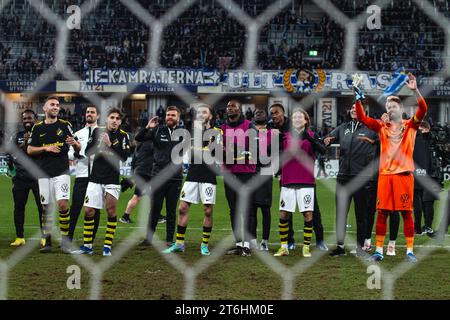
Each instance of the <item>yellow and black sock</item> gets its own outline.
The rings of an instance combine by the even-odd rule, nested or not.
[[[288,220],[285,220],[280,218],[279,225],[279,230],[281,245],[283,248],[287,248],[288,246],[288,237],[289,227]]]
[[[117,225],[117,218],[116,216],[114,217],[108,217],[106,233],[105,237],[104,246],[111,248]]]
[[[313,226],[313,222],[312,220],[310,221],[305,221],[304,224],[304,244],[305,246],[309,246],[311,244],[312,232]]]
[[[207,227],[203,226],[203,233],[202,240],[202,244],[207,245],[208,245],[210,239],[212,228],[213,227]]]
[[[69,234],[69,226],[70,222],[69,211],[67,208],[67,210],[59,211],[59,224],[62,236],[68,236]]]
[[[185,239],[185,235],[187,227],[185,226],[183,226],[177,225],[176,242],[176,244],[180,245],[184,245]]]
[[[85,246],[92,248],[93,240],[93,231],[95,222],[94,221],[94,217],[85,217],[84,224],[83,241]]]

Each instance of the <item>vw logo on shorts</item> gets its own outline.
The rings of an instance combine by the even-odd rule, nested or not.
[[[68,193],[69,188],[68,185],[69,184],[62,184],[61,187],[61,191],[64,193]]]
[[[211,197],[213,194],[213,188],[211,187],[207,187],[205,191],[205,194],[209,197]]]
[[[303,199],[305,204],[308,205],[311,203],[311,199],[312,200],[310,195],[305,195]]]

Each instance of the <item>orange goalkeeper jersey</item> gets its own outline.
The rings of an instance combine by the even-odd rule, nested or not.
[[[393,123],[385,123],[381,120],[376,120],[365,115],[362,105],[359,100],[356,104],[356,111],[358,120],[365,124],[368,128],[377,132],[380,138],[380,157],[379,174],[384,175],[397,174],[407,172],[414,172],[413,152],[417,130],[427,111],[427,106],[423,98],[418,101],[419,107],[416,115],[408,120],[402,120],[401,124]]]

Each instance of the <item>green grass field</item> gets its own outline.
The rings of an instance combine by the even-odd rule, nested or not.
[[[13,204],[11,192],[11,181],[5,177],[0,177],[0,257],[4,263],[12,263],[8,259],[30,248],[30,252],[6,273],[0,273],[0,294],[9,299],[89,299],[91,291],[91,274],[81,265],[81,289],[69,290],[66,284],[68,278],[67,267],[79,263],[69,255],[63,255],[54,247],[54,253],[45,255],[38,253],[37,239],[28,240],[25,248],[12,249],[9,244],[15,237],[13,218]],[[101,299],[182,299],[185,295],[185,277],[175,268],[154,247],[142,248],[134,246],[121,259],[104,272],[100,294]],[[222,256],[197,276],[192,298],[197,299],[279,299],[283,297],[283,279],[276,273],[258,255],[254,254],[250,257]],[[366,285],[368,277],[367,266],[350,254],[341,258],[332,258],[325,254],[309,266],[308,270],[292,279],[292,299],[383,299],[385,282],[383,277],[380,289],[369,290]],[[397,299],[450,299],[450,240],[447,235],[442,246],[425,236],[418,236],[416,240],[416,253],[420,261],[397,278],[391,297]],[[330,248],[334,247],[334,219],[335,213],[334,194],[322,184],[326,183],[334,189],[334,180],[319,180],[318,185],[318,196],[325,232],[326,241]],[[201,239],[202,212],[200,206],[193,206],[186,238],[188,250],[179,256],[191,267],[200,259],[199,246]],[[223,183],[220,178],[218,186],[218,197],[214,212],[214,226],[211,241],[212,251],[223,238],[231,234],[228,209],[223,190]],[[403,262],[405,252],[402,226],[399,233],[397,257],[386,257],[380,264],[385,270],[392,271]],[[274,181],[274,199],[272,209],[271,254],[278,249],[278,187]],[[38,231],[37,212],[31,197],[27,206],[25,236],[32,239]],[[138,207],[134,214],[135,223],[130,225],[119,224],[112,253],[131,233],[142,232],[137,222]],[[308,263],[301,255],[301,247],[297,247],[289,256],[276,259],[280,264],[277,268],[293,266],[300,262]],[[95,262],[105,261],[100,254],[105,230],[105,214],[103,213],[95,249],[97,254],[88,258]],[[297,213],[294,219],[296,241],[300,243],[303,220]],[[121,215],[132,192],[129,190],[121,196],[118,215]],[[82,223],[80,218],[76,233],[77,243],[81,245]],[[354,214],[351,210],[349,224],[353,226],[348,231],[354,237],[355,227]],[[158,224],[158,234],[165,235],[165,224]],[[347,238],[347,249],[354,249],[354,240]],[[440,214],[436,213],[435,226],[440,222]],[[312,247],[313,258],[320,253]],[[143,209],[139,219],[146,219]],[[436,203],[436,212],[439,212],[440,203]]]

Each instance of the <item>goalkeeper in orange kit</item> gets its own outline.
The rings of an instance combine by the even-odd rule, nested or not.
[[[414,222],[412,214],[414,189],[414,180],[413,173],[414,169],[413,154],[416,133],[427,111],[427,106],[417,87],[416,78],[412,74],[408,74],[407,86],[414,92],[418,105],[418,109],[415,115],[407,120],[402,120],[403,106],[399,96],[388,96],[386,102],[387,120],[376,120],[366,115],[363,109],[362,102],[364,95],[357,83],[353,85],[355,96],[357,118],[369,128],[377,132],[380,138],[380,154],[379,177],[377,197],[377,208],[378,212],[376,224],[376,251],[368,260],[375,261],[383,261],[383,246],[386,233],[386,223],[388,215],[400,212],[403,218],[407,251],[405,256],[409,262],[418,262],[413,252],[414,234]]]

